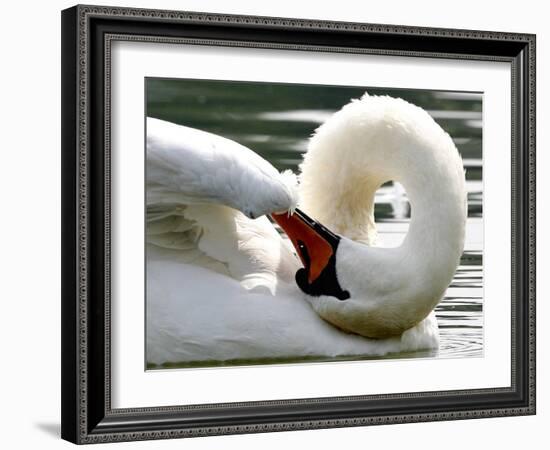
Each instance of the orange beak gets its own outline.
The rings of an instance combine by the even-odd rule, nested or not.
[[[338,283],[335,270],[336,252],[340,240],[339,236],[335,234],[319,223],[312,219],[297,208],[293,214],[284,213],[280,214],[273,213],[272,217],[287,234],[296,250],[305,268],[299,270],[296,275],[296,282],[302,290],[311,296],[332,295],[342,300],[350,297],[349,293],[341,289]]]
[[[314,226],[313,221],[298,210],[294,214],[290,215],[286,213],[280,214],[272,214],[273,219],[281,226],[288,236],[296,249],[298,254],[303,264],[308,270],[308,282],[312,283],[318,278],[323,270],[327,265],[331,257],[334,253],[332,246],[325,237],[318,233]]]

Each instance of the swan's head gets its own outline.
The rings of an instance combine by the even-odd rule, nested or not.
[[[349,264],[349,256],[345,245],[351,242],[355,245],[366,247],[362,244],[355,243],[333,232],[308,216],[304,212],[297,208],[293,214],[272,214],[273,218],[284,230],[292,242],[303,265],[296,273],[295,277],[297,285],[306,295],[308,301],[319,316],[328,322],[346,331],[373,338],[394,335],[396,331],[385,329],[384,320],[372,322],[369,301],[364,288],[364,277],[356,270],[361,264]],[[341,276],[352,272],[357,276]]]
[[[317,314],[325,320],[343,330],[371,338],[385,338],[398,335],[417,324],[428,315],[439,301],[452,278],[457,262],[455,257],[442,258],[437,266],[428,266],[420,262],[424,255],[418,254],[412,258],[403,252],[371,247],[339,235],[309,217],[297,208],[294,213],[272,214],[274,219],[288,235],[304,267],[296,272],[296,282]]]
[[[316,221],[312,219],[297,207],[294,213],[272,214],[273,218],[285,231],[293,244],[304,266],[296,272],[296,283],[302,291],[310,296],[331,296],[343,301],[350,297],[349,292],[340,286],[336,272],[336,255],[341,238]]]

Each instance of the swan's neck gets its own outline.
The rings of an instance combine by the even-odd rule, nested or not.
[[[376,190],[384,183],[391,180],[400,182],[406,190],[411,206],[411,219],[408,232],[402,245],[395,249],[376,249],[357,244],[349,252],[347,274],[341,275],[356,283],[357,294],[382,298],[385,286],[402,286],[390,297],[402,303],[415,302],[409,322],[419,321],[433,308],[452,279],[463,249],[466,212],[466,198],[463,166],[459,155],[451,139],[423,110],[400,100],[378,97],[365,97],[346,106],[319,129],[310,142],[310,146],[302,164],[301,187],[301,207],[309,214],[334,231],[352,240],[372,244],[376,235],[374,216],[374,198]]]
[[[334,231],[353,240],[364,242],[370,245],[375,244],[376,230],[374,215],[374,200],[376,191],[387,181],[398,181],[404,186],[411,206],[411,219],[404,245],[409,250],[420,249],[442,243],[457,247],[462,243],[466,206],[464,174],[460,157],[450,137],[441,130],[425,112],[408,104],[409,116],[413,113],[421,117],[389,117],[365,119],[361,115],[353,116],[347,110],[363,102],[351,103],[334,117],[345,112],[350,116],[344,126],[334,120],[325,124],[311,140],[309,149],[302,164],[301,185],[301,208]],[[361,122],[358,126],[353,119]]]
[[[378,161],[381,165],[370,163],[366,166],[352,165],[346,169],[341,168],[342,186],[335,186],[328,183],[317,183],[315,200],[304,195],[303,209],[332,230],[353,240],[371,245],[375,245],[377,234],[374,213],[374,200],[376,191],[387,181],[396,181],[401,183],[406,191],[411,208],[411,217],[408,232],[401,248],[403,252],[426,255],[429,249],[435,253],[439,249],[456,248],[457,252],[462,250],[465,209],[465,198],[463,188],[463,173],[451,170],[448,166],[440,167],[433,161],[412,160],[406,161],[403,155],[407,150],[401,149],[397,154],[403,158],[403,164],[395,164],[392,168],[387,161]],[[429,261],[430,265],[435,265],[440,261]]]

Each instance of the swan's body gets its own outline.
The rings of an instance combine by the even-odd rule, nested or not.
[[[301,265],[290,244],[279,235],[264,214],[293,210],[297,202],[296,182],[289,174],[281,174],[250,150],[231,141],[210,134],[152,119],[147,122],[148,239],[147,256],[147,360],[155,364],[213,360],[350,355],[378,355],[438,347],[437,323],[433,311],[454,275],[463,248],[466,208],[463,165],[450,137],[422,110],[399,99],[366,96],[347,105],[318,129],[311,141],[300,170],[300,208],[339,235],[333,246],[335,256],[322,268],[324,278],[330,263],[337,290],[346,295],[325,295],[326,283],[310,284],[314,267],[306,267],[310,278],[298,287],[293,277]],[[401,181],[408,194],[413,209],[409,231],[401,247],[391,249],[372,247],[377,236],[374,224],[374,192],[387,180]],[[299,213],[290,216],[273,215],[289,233]]]

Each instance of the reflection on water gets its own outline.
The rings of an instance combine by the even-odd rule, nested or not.
[[[147,115],[212,132],[234,140],[254,150],[280,170],[290,169],[297,173],[297,167],[307,146],[308,138],[316,128],[334,112],[354,98],[358,98],[365,92],[365,88],[308,86],[277,84],[221,82],[193,80],[173,80],[147,79]],[[458,269],[451,285],[436,310],[442,343],[438,352],[421,352],[399,356],[406,357],[435,356],[446,357],[469,356],[481,356],[483,347],[483,313],[482,260],[483,238],[482,203],[482,94],[470,93],[368,88],[370,94],[400,97],[425,109],[452,137],[462,157],[466,171],[466,182],[468,193],[468,216],[465,249]],[[406,233],[410,216],[410,208],[404,188],[396,183],[386,183],[376,194],[375,214],[381,246],[396,246],[402,241]]]

